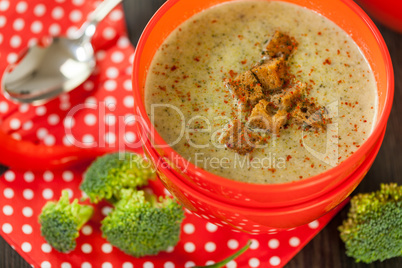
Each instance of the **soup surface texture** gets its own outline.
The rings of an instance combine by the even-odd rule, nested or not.
[[[147,76],[145,92],[145,101],[147,112],[157,131],[174,150],[194,164],[212,173],[235,180],[252,183],[282,183],[294,181],[316,175],[340,163],[357,150],[370,134],[375,116],[377,98],[376,83],[369,65],[352,39],[340,28],[324,17],[310,10],[286,2],[244,1],[236,1],[215,6],[195,15],[177,28],[164,42],[155,55]],[[331,120],[323,131],[309,130],[294,124],[285,125],[278,135],[267,133],[265,144],[248,155],[241,156],[218,141],[223,130],[237,116],[236,102],[225,85],[224,81],[247,70],[260,61],[264,43],[273,35],[275,31],[280,31],[296,39],[298,46],[288,60],[288,72],[294,74],[297,80],[307,83],[310,90],[307,96],[319,105],[325,107]]]

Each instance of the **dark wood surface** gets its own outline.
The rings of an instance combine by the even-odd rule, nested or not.
[[[376,190],[381,182],[390,182],[395,181],[402,185],[402,118],[402,106],[399,102],[402,98],[402,35],[394,32],[380,25],[378,25],[390,51],[395,73],[395,94],[392,112],[389,121],[385,138],[379,153],[372,167],[363,181],[356,190],[355,192],[364,192]],[[348,206],[346,206],[317,236],[286,265],[287,268],[336,267],[346,267],[361,268],[366,267],[375,268],[381,268],[402,267],[402,258],[396,258],[382,262],[376,262],[369,265],[360,263],[355,263],[353,259],[346,256],[343,243],[339,238],[339,233],[337,228],[346,217]],[[124,6],[130,38],[135,46],[144,26],[152,15],[165,0],[125,0]],[[0,268],[21,268],[30,267],[0,236]],[[5,170],[0,167],[0,174]]]

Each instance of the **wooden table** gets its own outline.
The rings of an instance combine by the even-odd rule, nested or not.
[[[393,61],[395,76],[395,94],[393,107],[389,121],[385,138],[379,153],[370,171],[355,192],[364,192],[376,190],[381,182],[390,182],[395,181],[402,185],[402,119],[398,117],[402,115],[402,106],[399,102],[402,98],[402,34],[398,34],[378,24],[379,28],[387,44]],[[345,267],[376,267],[381,268],[402,267],[402,258],[396,258],[382,262],[377,262],[370,265],[359,263],[355,263],[353,259],[346,256],[343,242],[340,240],[337,228],[346,216],[348,205],[300,252],[285,266],[289,268],[300,268],[304,267],[308,268]],[[124,3],[128,28],[130,34],[130,38],[135,46],[144,26],[152,15],[165,0],[127,0]],[[30,267],[0,236],[0,268]],[[4,167],[0,172],[4,172]]]

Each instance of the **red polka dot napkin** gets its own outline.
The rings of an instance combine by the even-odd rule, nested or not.
[[[101,235],[99,222],[111,209],[107,203],[97,205],[94,217],[83,228],[77,241],[77,248],[69,254],[63,254],[52,249],[40,235],[40,227],[37,219],[42,207],[47,201],[59,198],[61,190],[67,188],[71,197],[79,198],[83,195],[78,188],[88,162],[67,170],[47,170],[36,172],[25,170],[9,170],[0,177],[0,233],[33,267],[79,267],[83,268],[96,267],[138,267],[149,268],[156,267],[173,268],[207,264],[219,261],[233,253],[250,239],[254,242],[249,250],[239,258],[229,263],[226,267],[282,267],[313,237],[324,227],[337,211],[332,212],[308,225],[282,232],[262,235],[250,235],[215,225],[188,212],[182,226],[181,239],[177,246],[152,257],[136,258],[127,255],[110,245]],[[131,63],[134,50],[126,36],[122,10],[119,6],[100,24],[93,40],[97,62],[97,69],[87,81],[69,94],[65,94],[42,106],[17,105],[0,96],[0,129],[18,140],[22,139],[49,146],[57,144],[67,146],[95,146],[102,145],[116,148],[137,141],[132,111],[134,102],[131,92]],[[42,37],[50,35],[69,35],[78,29],[98,3],[94,1],[74,0],[0,0],[0,71],[3,72],[8,63],[15,61],[22,50]],[[158,194],[168,194],[160,183],[153,182],[150,189]]]

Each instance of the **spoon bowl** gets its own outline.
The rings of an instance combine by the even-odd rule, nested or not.
[[[91,74],[95,68],[94,52],[90,43],[80,44],[79,40],[70,39],[61,37],[50,38],[48,45],[37,44],[29,48],[17,62],[8,66],[3,77],[3,90],[7,97],[12,100],[23,103],[29,103],[39,105],[55,97],[64,92],[68,92],[75,88],[85,81]]]
[[[96,30],[96,26],[121,0],[104,0],[91,15],[89,19],[72,38],[60,37],[46,38],[26,50],[15,63],[9,65],[4,72],[2,80],[2,87],[4,95],[8,98],[16,102],[37,105],[42,104],[52,99],[65,92],[69,92],[84,82],[91,74],[95,67],[94,51],[90,41]]]

